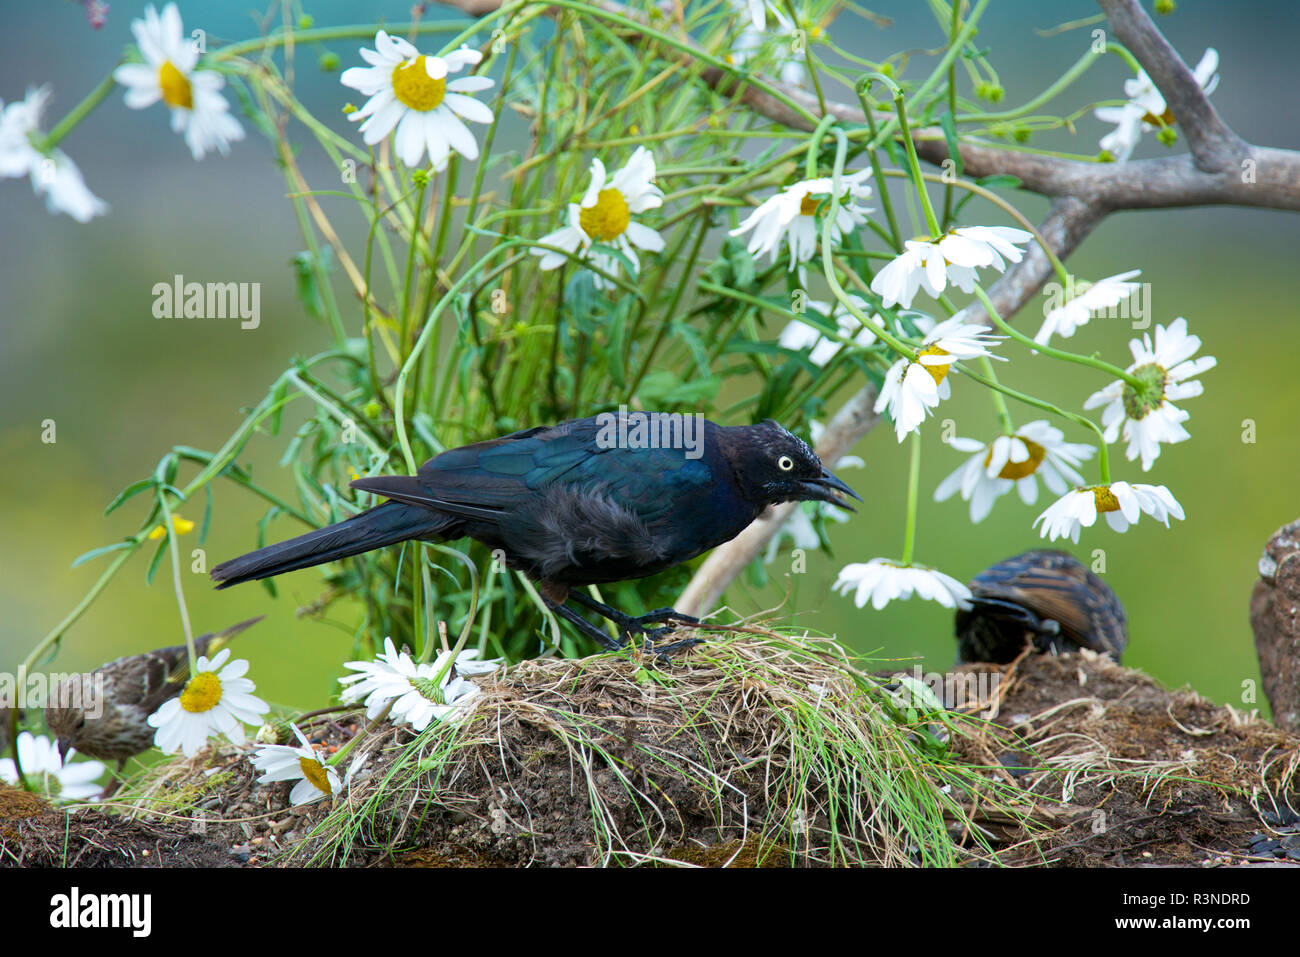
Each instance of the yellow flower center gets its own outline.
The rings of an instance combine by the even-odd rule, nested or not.
[[[201,672],[190,681],[180,696],[180,703],[183,709],[192,713],[202,713],[210,710],[220,702],[222,695],[222,686],[217,674],[213,672]]]
[[[934,365],[923,365],[933,378],[937,385],[942,383],[950,368],[951,363],[943,363]],[[951,354],[935,345],[931,345],[918,353],[918,359],[927,356],[946,356]]]
[[[1143,115],[1143,120],[1151,126],[1164,126],[1168,127],[1174,125],[1175,119],[1171,110],[1167,107],[1165,111],[1158,117],[1149,112]]]
[[[332,795],[332,789],[326,772],[320,761],[310,758],[300,756],[299,765],[305,779],[319,790],[328,795]]]
[[[587,235],[597,240],[604,241],[613,240],[625,232],[631,220],[627,201],[617,189],[607,188],[600,191],[595,204],[591,207],[580,208],[579,218],[580,226]]]
[[[426,67],[426,57],[422,55],[394,68],[392,76],[393,91],[398,100],[411,109],[421,112],[431,111],[442,103],[446,92],[446,78],[435,79],[429,76]]]
[[[1099,486],[1091,489],[1094,495],[1095,503],[1098,513],[1114,512],[1120,510],[1120,505],[1116,497],[1108,486]]]
[[[999,478],[1014,480],[1018,480],[1034,473],[1044,459],[1046,450],[1040,445],[1022,437],[1017,437],[1025,445],[1029,454],[1027,460],[1020,462],[1013,462],[1009,460],[998,473]],[[993,455],[991,446],[985,458],[986,469],[990,462]]]
[[[163,100],[170,107],[192,109],[192,88],[189,80],[174,64],[166,60],[159,70],[159,81]]]
[[[813,216],[820,202],[820,198],[812,194],[805,194],[801,201],[800,214],[804,216]]]

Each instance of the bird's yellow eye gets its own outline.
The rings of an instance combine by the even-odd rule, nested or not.
[[[784,471],[791,471],[794,467],[794,462],[791,457],[784,455],[779,458],[777,463],[779,468]]]

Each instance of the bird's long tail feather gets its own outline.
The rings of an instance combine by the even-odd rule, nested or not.
[[[450,537],[449,530],[459,520],[454,516],[439,514],[428,509],[397,502],[388,502],[344,521],[252,552],[220,564],[212,569],[211,576],[220,588],[342,559],[381,547],[412,539],[434,540]]]

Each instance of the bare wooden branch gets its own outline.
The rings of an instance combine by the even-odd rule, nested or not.
[[[1155,25],[1137,0],[1098,0],[1108,19],[1113,33],[1134,55],[1163,95],[1167,106],[1185,134],[1197,168],[1207,172],[1217,172],[1236,167],[1245,156],[1249,147],[1221,118],[1187,65]]]

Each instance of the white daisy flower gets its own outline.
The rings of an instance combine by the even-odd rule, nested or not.
[[[1141,283],[1129,281],[1140,275],[1141,270],[1137,269],[1110,276],[1093,283],[1076,281],[1073,288],[1074,295],[1063,303],[1047,312],[1043,323],[1034,338],[1039,344],[1046,345],[1053,334],[1069,339],[1079,327],[1087,323],[1094,312],[1111,309],[1126,301],[1141,288]]]
[[[1148,391],[1140,396],[1133,387],[1119,379],[1090,396],[1084,405],[1085,410],[1105,406],[1102,416],[1105,442],[1112,443],[1122,436],[1127,443],[1126,456],[1131,461],[1141,458],[1143,471],[1149,471],[1160,452],[1160,445],[1185,441],[1191,436],[1181,425],[1190,415],[1171,403],[1200,395],[1204,385],[1192,378],[1216,366],[1216,357],[1191,358],[1201,345],[1200,337],[1188,334],[1186,319],[1180,316],[1166,328],[1157,324],[1154,347],[1149,334],[1129,342],[1134,362],[1126,370],[1148,385]]]
[[[795,31],[795,24],[779,9],[762,2],[749,2],[751,21],[744,26],[732,47],[729,62],[737,66],[743,66],[764,44],[769,37],[774,39],[781,49],[786,51],[776,58],[780,65],[780,79],[785,85],[803,89],[808,84],[806,61],[802,55],[793,53],[791,38]],[[760,21],[765,20],[767,12],[771,13],[776,21],[774,27],[770,30]],[[743,8],[747,5],[742,0],[732,0],[734,7]]]
[[[103,775],[106,766],[97,761],[70,762],[76,750],[68,750],[67,764],[59,753],[56,743],[45,736],[35,736],[24,730],[17,737],[18,757],[26,782],[39,792],[55,801],[78,801],[95,797],[101,790],[94,782]],[[9,785],[20,786],[14,760],[7,758],[0,760],[0,779]]]
[[[619,259],[600,250],[600,245],[613,246],[632,262],[634,274],[640,267],[634,247],[650,252],[661,252],[665,242],[658,232],[631,219],[632,215],[660,208],[664,194],[654,183],[656,173],[654,156],[644,147],[639,147],[621,170],[608,180],[604,164],[598,159],[592,159],[590,184],[580,203],[571,203],[568,207],[568,225],[541,238],[539,243],[557,247],[591,262],[598,268],[610,273],[619,272]],[[539,268],[543,270],[557,269],[569,258],[555,250],[531,249],[532,254],[541,257]],[[597,275],[594,282],[597,288],[608,288],[611,284]]]
[[[324,762],[296,724],[292,729],[301,746],[283,745],[267,745],[257,748],[251,758],[253,766],[264,773],[257,781],[264,784],[285,781],[297,781],[290,792],[290,802],[294,807],[336,795],[340,788],[339,774],[334,767]]]
[[[1125,532],[1145,512],[1168,527],[1170,516],[1182,520],[1185,512],[1166,486],[1113,482],[1109,485],[1073,489],[1048,507],[1034,522],[1035,527],[1042,521],[1041,537],[1051,540],[1068,537],[1077,545],[1082,527],[1091,527],[1096,521],[1098,514],[1104,514],[1110,527],[1117,532]]]
[[[409,723],[415,731],[424,731],[433,720],[457,720],[466,714],[465,705],[482,693],[477,685],[461,676],[487,673],[500,667],[500,659],[477,661],[478,651],[474,649],[462,651],[439,685],[434,681],[449,659],[450,652],[442,652],[433,663],[416,664],[406,652],[399,653],[390,638],[385,638],[385,651],[369,662],[357,661],[346,663],[346,667],[358,673],[338,679],[346,686],[340,697],[346,704],[364,700],[368,719],[374,720],[392,703],[390,718],[395,724]]]
[[[154,742],[164,753],[171,754],[181,751],[187,758],[199,753],[210,735],[223,734],[236,745],[245,742],[244,724],[260,726],[269,707],[263,700],[251,694],[256,685],[244,676],[249,668],[248,660],[238,659],[226,664],[232,652],[227,647],[210,660],[204,655],[197,660],[197,671],[180,695],[165,702],[147,721],[157,729]]]
[[[436,172],[445,169],[452,149],[469,160],[478,159],[478,144],[463,120],[490,125],[494,117],[490,108],[466,94],[490,89],[495,83],[489,77],[470,76],[449,80],[448,75],[479,63],[483,55],[466,46],[442,56],[422,55],[412,43],[379,30],[376,35],[374,51],[362,47],[359,54],[371,66],[350,68],[342,73],[340,83],[371,98],[360,109],[348,115],[351,121],[365,121],[360,128],[365,142],[374,146],[396,129],[394,147],[397,155],[407,167],[419,167],[426,151]]]
[[[1031,241],[1033,235],[1025,230],[1009,227],[969,226],[952,229],[938,240],[907,240],[904,252],[881,268],[872,280],[871,289],[882,297],[882,304],[887,307],[897,304],[909,309],[918,289],[923,289],[931,296],[937,298],[950,282],[968,294],[973,291],[978,268],[990,266],[999,272],[1005,269],[1004,257],[1014,263],[1023,259],[1023,252],[1017,246]]]
[[[200,55],[194,42],[185,36],[181,18],[175,3],[167,3],[160,16],[152,5],[146,6],[144,19],[133,20],[131,26],[144,63],[129,63],[118,67],[113,73],[114,81],[126,88],[125,103],[131,109],[145,109],[161,99],[171,111],[171,125],[174,132],[183,133],[194,159],[200,159],[213,148],[226,155],[231,142],[243,139],[244,129],[229,112],[229,106],[221,92],[225,81],[218,72],[194,70]]]
[[[1124,90],[1129,102],[1117,107],[1100,107],[1094,110],[1095,117],[1101,121],[1115,124],[1116,128],[1100,140],[1100,148],[1121,162],[1129,158],[1141,137],[1143,130],[1155,130],[1173,125],[1176,120],[1158,89],[1144,70],[1140,70],[1136,78],[1125,80]],[[1196,80],[1208,96],[1217,87],[1219,80],[1217,72],[1219,57],[1215,48],[1207,48],[1193,72]]]
[[[760,204],[730,235],[736,236],[753,231],[746,247],[756,258],[766,253],[774,263],[783,240],[788,249],[790,270],[812,258],[816,251],[821,232],[815,214],[822,198],[833,192],[833,178],[825,177],[798,182]],[[841,177],[841,203],[831,229],[832,242],[838,245],[845,234],[865,224],[871,208],[861,204],[872,195],[872,187],[864,183],[873,173],[868,169]]]
[[[792,320],[781,332],[778,341],[781,346],[792,351],[810,349],[809,360],[819,367],[825,366],[845,345],[843,341],[825,336],[816,327],[799,320]],[[868,347],[876,341],[876,334],[870,327],[865,325],[842,303],[837,300],[834,304],[816,300],[806,300],[805,307],[821,316],[834,318],[841,334],[851,340],[860,347]],[[865,314],[870,308],[864,299],[855,295],[849,295],[850,300]],[[883,324],[883,319],[877,314],[872,316],[872,322]]]
[[[989,444],[973,439],[955,437],[948,443],[953,449],[970,454],[970,458],[941,482],[934,493],[934,501],[944,501],[960,490],[962,499],[969,502],[971,523],[978,523],[987,517],[997,499],[1015,488],[1025,505],[1035,505],[1038,497],[1037,479],[1040,475],[1048,489],[1059,497],[1072,486],[1082,485],[1083,479],[1076,467],[1096,453],[1092,445],[1064,442],[1064,433],[1044,420],[1037,420],[1026,424],[1011,435],[999,435]]]
[[[779,25],[790,25],[789,21],[782,11],[768,0],[733,0],[733,5],[739,8],[747,9],[754,30],[761,31],[766,30],[766,18],[769,13],[773,15]]]
[[[860,609],[870,600],[874,609],[881,610],[889,601],[909,599],[914,593],[927,600],[935,601],[948,608],[968,608],[971,592],[965,585],[950,576],[931,568],[913,564],[907,565],[877,557],[866,563],[856,563],[845,566],[840,572],[833,588],[846,596],[850,590],[854,590],[853,602]]]
[[[51,213],[62,212],[83,223],[108,211],[108,205],[89,191],[77,166],[62,150],[56,148],[45,155],[33,145],[33,136],[39,137],[40,117],[49,96],[49,87],[29,90],[25,99],[5,105],[0,100],[0,176],[13,177],[28,175],[36,195],[45,197],[47,208]]]
[[[988,351],[988,347],[997,343],[1001,337],[991,336],[987,326],[966,322],[958,315],[935,326],[923,339],[916,362],[901,358],[887,372],[874,410],[878,414],[887,409],[894,424],[899,442],[919,426],[941,400],[950,397],[951,389],[947,376],[953,362],[983,356],[1002,359]]]

